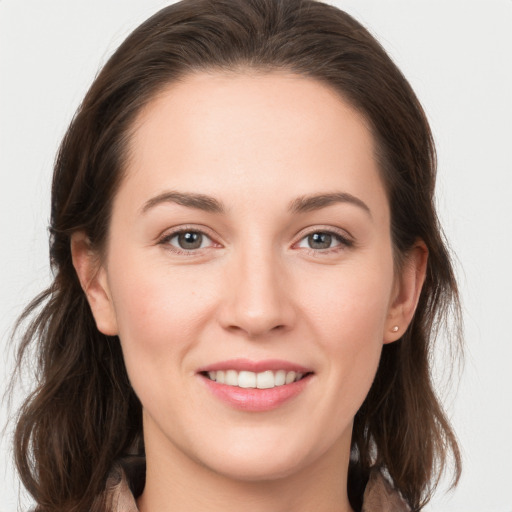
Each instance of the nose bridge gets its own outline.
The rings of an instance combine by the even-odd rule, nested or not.
[[[286,275],[280,255],[270,241],[258,239],[248,243],[242,244],[235,250],[228,274],[228,294],[224,319],[225,326],[231,329],[244,331],[248,336],[253,337],[265,334],[278,329],[282,330],[290,326],[293,321],[293,309],[288,293],[289,289],[286,284]]]

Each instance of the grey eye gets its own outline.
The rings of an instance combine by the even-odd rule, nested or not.
[[[202,242],[202,238],[203,238],[201,233],[193,232],[188,232],[184,233],[180,233],[178,236],[178,243],[182,249],[196,249],[201,247]]]
[[[169,240],[169,244],[180,249],[185,250],[194,250],[202,248],[208,245],[210,241],[208,237],[202,233],[197,231],[185,231],[178,233],[174,234]]]
[[[337,233],[329,231],[316,231],[304,236],[298,243],[298,247],[308,249],[319,251],[326,251],[329,249],[341,248],[341,246],[349,247],[352,246],[352,242]]]
[[[307,240],[308,246],[313,249],[327,249],[332,247],[333,236],[328,233],[319,232],[308,235]]]

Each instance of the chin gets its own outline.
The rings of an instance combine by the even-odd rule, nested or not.
[[[232,458],[228,456],[220,463],[210,466],[211,470],[218,474],[235,481],[250,482],[263,482],[274,481],[289,477],[294,474],[300,471],[302,467],[308,465],[303,461],[297,460],[297,458],[284,458],[281,454],[269,456],[255,460]]]
[[[203,450],[196,452],[196,460],[200,460],[203,465],[218,474],[236,481],[255,482],[273,481],[289,477],[315,464],[315,461],[322,459],[329,450],[329,445],[324,446],[325,439],[313,444],[300,436],[281,435],[269,436],[256,435],[253,431],[251,435],[240,435],[238,439],[236,435],[232,435],[227,439],[219,439],[216,443],[211,437],[209,446],[203,446]]]

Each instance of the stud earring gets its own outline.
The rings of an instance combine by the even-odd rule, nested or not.
[[[400,326],[396,325],[394,326],[393,326],[391,330],[393,331],[391,332],[396,332],[394,333],[398,332],[399,328],[399,327]]]

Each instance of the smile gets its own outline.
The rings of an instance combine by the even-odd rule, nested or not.
[[[312,369],[298,364],[283,360],[268,360],[253,361],[245,359],[232,359],[232,360],[215,363],[198,369],[197,374],[208,391],[223,403],[236,409],[249,412],[261,412],[273,410],[281,406],[302,394],[310,384],[315,373]]]
[[[291,371],[287,371],[283,369],[275,371],[269,370],[257,373],[250,371],[238,371],[232,369],[224,371],[222,370],[205,372],[209,379],[218,383],[241,388],[271,389],[272,388],[286,385],[301,380],[305,374],[301,372]]]

